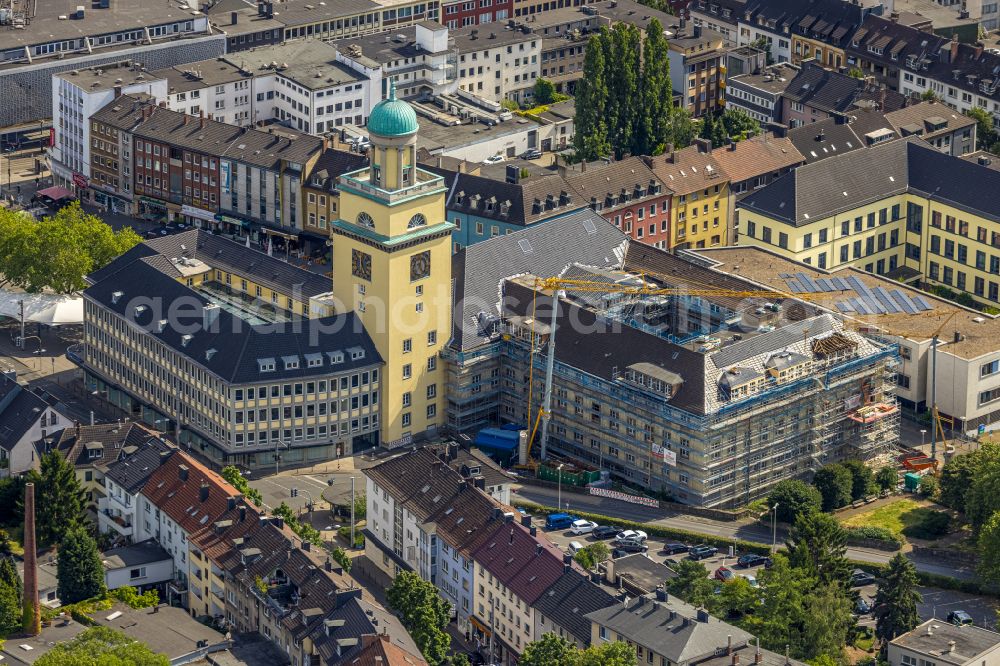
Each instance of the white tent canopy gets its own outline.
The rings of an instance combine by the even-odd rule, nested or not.
[[[28,322],[45,324],[55,326],[73,324],[81,324],[83,320],[83,297],[66,296],[51,294],[39,294],[17,293],[4,290],[0,290],[0,315],[20,320],[21,314],[19,302],[23,300],[24,306],[24,320]]]

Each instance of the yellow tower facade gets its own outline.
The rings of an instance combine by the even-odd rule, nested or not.
[[[452,332],[451,249],[452,224],[447,221],[445,206],[446,187],[441,177],[416,167],[417,118],[411,106],[397,98],[392,84],[388,98],[376,105],[369,117],[368,128],[372,143],[370,167],[340,176],[340,219],[331,222],[333,253],[333,292],[345,308],[355,310],[385,362],[380,382],[381,443],[390,447],[433,432],[444,424],[446,415],[445,375],[440,355]]]

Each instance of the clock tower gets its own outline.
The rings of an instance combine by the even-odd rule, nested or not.
[[[442,178],[416,166],[417,117],[411,105],[396,98],[395,85],[391,82],[388,97],[373,108],[367,123],[371,141],[370,166],[340,176],[340,218],[330,223],[333,248],[333,292],[345,308],[355,310],[385,362],[378,387],[382,444],[390,446],[433,432],[445,422],[446,401],[441,350],[450,338],[452,329],[451,248],[452,224],[447,221],[445,209],[446,188]]]

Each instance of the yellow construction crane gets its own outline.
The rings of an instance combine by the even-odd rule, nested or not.
[[[826,293],[803,293],[763,289],[755,290],[728,289],[688,280],[684,287],[660,287],[648,281],[647,276],[674,281],[678,278],[653,273],[635,274],[622,271],[623,280],[630,280],[634,284],[618,284],[592,280],[567,279],[557,277],[535,278],[533,285],[532,319],[535,318],[536,298],[539,291],[549,291],[552,295],[552,316],[547,348],[546,371],[543,401],[532,424],[532,402],[534,355],[536,350],[535,333],[531,330],[529,367],[527,423],[532,425],[527,444],[526,467],[533,468],[531,451],[536,434],[541,423],[540,456],[543,460],[546,455],[549,422],[551,413],[551,399],[554,364],[555,336],[559,297],[568,290],[580,292],[648,296],[664,295],[673,296],[714,297],[781,300],[791,298],[802,300],[817,300],[830,296]]]

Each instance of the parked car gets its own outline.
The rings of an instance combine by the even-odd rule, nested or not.
[[[581,519],[579,519],[572,522],[571,531],[574,535],[580,535],[592,533],[598,526],[598,524],[592,521]]]
[[[541,151],[534,149],[529,149],[522,153],[519,157],[525,160],[531,160],[540,158],[542,155]]]
[[[727,582],[735,578],[735,574],[729,567],[721,566],[715,570],[714,575],[715,579],[723,582]]]
[[[644,542],[647,538],[647,534],[643,531],[639,530],[625,530],[618,533],[616,537],[619,540],[632,539],[636,539]]]
[[[759,588],[759,583],[756,578],[756,577],[751,574],[740,574],[741,577],[747,580],[751,587],[755,588]]]
[[[744,568],[748,568],[762,565],[766,565],[770,558],[765,556],[753,553],[749,553],[739,557],[737,561],[737,566]]]
[[[545,527],[549,530],[555,530],[566,529],[572,526],[573,522],[576,520],[575,517],[565,513],[555,513],[547,515]]]
[[[618,533],[622,530],[617,526],[598,526],[591,533],[595,539],[606,540],[616,538]]]
[[[860,587],[873,584],[877,581],[874,576],[860,569],[855,569],[851,575],[851,587]]]
[[[615,543],[615,550],[627,553],[644,553],[648,552],[648,546],[642,543],[635,541],[621,541]]]
[[[671,555],[688,552],[689,548],[686,544],[680,543],[666,543],[660,552],[665,555]]]
[[[967,612],[963,610],[956,610],[950,612],[947,617],[947,621],[952,624],[959,626],[966,625],[970,625],[974,624],[972,616]]]
[[[568,546],[567,551],[570,555],[575,555],[585,547],[578,541],[571,541]]]
[[[700,545],[692,546],[688,551],[689,557],[694,560],[699,560],[715,556],[718,552],[718,548],[702,544]]]
[[[855,614],[861,616],[867,615],[872,611],[871,606],[863,597],[859,597],[855,604]]]
[[[503,163],[505,160],[504,156],[500,154],[496,154],[489,157],[482,162],[489,165]]]

